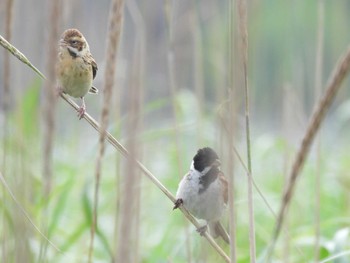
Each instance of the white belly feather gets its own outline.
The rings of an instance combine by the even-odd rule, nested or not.
[[[199,181],[201,173],[195,170],[190,170],[189,174],[188,174],[181,180],[176,196],[177,199],[181,198],[186,209],[192,214],[199,219],[203,219],[209,221],[214,221],[220,219],[225,208],[224,198],[223,196],[221,183],[218,179],[211,183],[207,189],[199,194],[200,186]]]

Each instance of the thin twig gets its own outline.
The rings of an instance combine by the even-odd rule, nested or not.
[[[311,118],[304,137],[303,139],[289,175],[289,181],[284,194],[280,210],[279,209],[278,217],[269,250],[267,254],[267,261],[271,258],[275,245],[280,233],[287,211],[287,209],[291,200],[296,183],[296,181],[306,159],[312,143],[331,104],[340,88],[343,81],[349,72],[350,66],[350,45],[345,54],[340,57],[329,80],[325,93],[318,103],[316,108]]]
[[[50,2],[49,9],[49,27],[47,44],[48,42],[47,57],[47,74],[48,78],[44,81],[44,99],[42,107],[43,111],[44,134],[43,139],[43,147],[42,151],[43,157],[42,169],[43,189],[43,195],[46,201],[50,194],[52,186],[53,169],[52,168],[55,130],[55,115],[57,99],[55,92],[55,63],[52,62],[56,60],[57,52],[56,42],[58,42],[59,28],[61,13],[61,0]],[[48,203],[46,203],[42,211],[43,224],[43,228],[46,233],[48,233]],[[39,262],[44,261],[47,253],[47,243],[44,239],[40,245]]]
[[[145,24],[141,11],[135,0],[128,0],[126,4],[134,24],[136,35],[132,68],[130,78],[130,88],[129,105],[131,105],[130,115],[128,128],[129,130],[128,147],[132,155],[136,158],[142,158],[142,143],[139,139],[138,134],[142,133],[143,125],[143,120],[141,110],[143,108],[144,94],[144,88],[145,54],[146,50],[145,43],[146,43]],[[141,180],[143,179],[139,170],[137,170],[134,164],[130,162],[126,177],[121,185],[125,188],[120,197],[124,199],[121,208],[120,218],[125,218],[124,222],[120,220],[120,230],[117,254],[116,258],[118,262],[127,262],[123,257],[119,251],[122,251],[121,245],[128,248],[129,259],[132,259],[132,262],[140,262],[140,220],[141,208],[143,207],[141,198],[142,194]],[[128,231],[134,235],[129,235],[129,241],[121,231]],[[128,215],[122,210],[124,204],[124,211],[127,207],[131,207],[128,211]],[[133,183],[130,177],[132,174]]]
[[[104,78],[105,80],[103,92],[103,106],[101,114],[101,131],[99,141],[99,153],[96,160],[95,177],[94,199],[93,216],[91,227],[91,235],[89,251],[88,262],[92,262],[93,247],[94,241],[95,230],[97,226],[97,217],[99,189],[101,174],[102,161],[105,151],[105,134],[108,124],[109,112],[113,90],[115,72],[116,70],[116,62],[117,54],[122,27],[123,14],[124,4],[124,0],[113,0],[111,3],[109,22],[108,39],[106,53],[106,61],[105,74]]]
[[[240,0],[236,3],[238,3],[239,29],[240,33],[241,45],[240,47],[241,49],[244,79],[245,101],[245,109],[246,131],[247,159],[248,165],[248,184],[247,182],[248,190],[248,199],[249,221],[249,232],[250,262],[255,263],[256,261],[256,248],[255,233],[254,214],[253,191],[252,169],[251,160],[251,154],[250,131],[249,103],[248,73],[247,71],[248,63],[248,42],[247,19],[247,5],[245,0]]]
[[[12,45],[4,38],[0,35],[0,45],[4,47],[6,49],[17,58],[21,61],[27,65],[37,73],[42,79],[46,79],[44,75],[33,65],[30,62],[19,50]]]
[[[0,104],[2,103],[4,114],[3,133],[2,148],[3,150],[2,167],[4,175],[5,177],[7,173],[7,152],[9,148],[7,143],[9,134],[10,134],[9,127],[9,109],[11,98],[10,79],[11,73],[10,54],[6,51],[4,55],[3,68],[3,95]],[[13,12],[14,0],[7,0],[6,3],[5,33],[5,37],[11,41],[12,34],[13,16]],[[6,219],[5,210],[4,208],[4,213],[2,216],[3,221],[2,222],[3,232],[1,236],[1,241],[2,245],[1,247],[2,255],[1,257],[3,262],[8,262],[8,229]],[[6,198],[5,191],[3,191],[3,204],[5,208],[7,201]]]
[[[226,129],[228,136],[228,142],[229,146],[228,153],[229,160],[228,165],[228,171],[231,171],[228,175],[228,182],[230,191],[228,195],[229,213],[229,234],[231,239],[230,246],[230,255],[232,263],[237,263],[237,255],[236,232],[236,221],[235,214],[236,216],[235,205],[235,198],[234,193],[235,189],[234,166],[234,160],[231,148],[234,147],[234,130],[236,111],[236,106],[234,92],[234,81],[236,76],[234,58],[234,51],[236,51],[236,44],[235,39],[236,30],[234,30],[235,26],[234,15],[235,14],[234,9],[234,0],[230,0],[228,3],[228,14],[229,18],[228,31],[229,29],[228,36],[229,34],[228,43],[228,79],[229,93],[228,108],[229,112],[228,114],[229,118],[228,123],[229,127]],[[224,128],[227,128],[224,120]]]
[[[175,203],[176,199],[168,189],[140,162],[134,159],[136,165],[141,171],[144,175],[148,177],[152,182],[154,184],[170,199],[172,203]],[[107,141],[125,157],[127,158],[131,158],[129,153],[124,146],[117,141],[107,130],[106,133]],[[208,241],[211,245],[226,262],[231,262],[230,259],[217,243],[214,240],[206,230],[204,236]],[[100,133],[102,132],[99,124],[87,113],[85,113],[83,118],[97,131]],[[197,228],[201,226],[198,222],[185,208],[181,206],[179,208],[188,220]],[[76,110],[80,107],[71,99],[67,95],[62,93],[60,96],[64,100]],[[46,77],[39,71],[38,71],[43,78]],[[33,224],[35,229],[40,232],[38,228]],[[24,60],[23,62],[28,65]],[[31,65],[29,61],[27,62]],[[31,67],[35,72],[35,70]]]
[[[142,172],[145,175],[170,199],[172,203],[175,203],[176,199],[168,189],[148,170],[142,163],[137,160],[134,160],[135,164]],[[126,158],[132,158],[129,153],[124,146],[117,141],[107,130],[106,132],[106,138],[109,143],[116,149]],[[212,246],[222,257],[226,262],[230,262],[230,259],[220,247],[208,233],[209,232],[205,232],[204,236]],[[201,226],[195,218],[181,205],[180,209],[188,220],[197,228]],[[87,112],[83,117],[96,131],[101,132],[100,126]],[[62,98],[75,109],[78,110],[79,106],[71,99],[65,94],[61,94]]]
[[[4,113],[3,136],[2,145],[2,152],[3,156],[2,161],[2,168],[5,177],[7,173],[7,154],[9,147],[7,143],[7,139],[10,133],[9,128],[9,107],[11,103],[11,97],[10,80],[11,72],[10,55],[7,51],[4,55],[3,90],[1,103],[3,107]],[[6,217],[6,212],[4,208],[2,217],[3,221],[2,222],[3,232],[1,236],[1,251],[2,249],[1,258],[3,262],[8,261],[8,237],[9,233],[7,223],[5,219]],[[6,3],[5,33],[5,37],[10,41],[12,36],[13,8],[14,4],[14,0],[7,0]],[[6,198],[5,191],[3,191],[3,204],[5,208],[7,201]]]

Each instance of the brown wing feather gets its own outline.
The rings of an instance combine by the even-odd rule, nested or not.
[[[90,54],[86,54],[88,55],[81,58],[84,60],[84,61],[92,66],[93,79],[94,79],[97,73],[98,68],[97,65],[97,64],[91,54],[89,53]]]
[[[223,173],[221,171],[219,174],[219,178],[222,184],[224,189],[223,193],[224,199],[225,204],[227,204],[228,200],[228,182]]]

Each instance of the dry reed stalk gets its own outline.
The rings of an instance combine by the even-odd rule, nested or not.
[[[106,62],[104,79],[103,100],[103,106],[100,119],[101,119],[101,131],[99,139],[99,152],[96,160],[95,179],[94,201],[93,214],[91,229],[91,236],[88,257],[88,262],[92,262],[93,255],[94,239],[95,231],[97,226],[98,200],[101,173],[102,161],[105,150],[105,143],[106,131],[108,124],[109,111],[113,92],[112,88],[113,88],[116,65],[116,61],[118,48],[119,45],[123,22],[124,0],[113,0],[111,3],[111,7],[109,16],[108,35],[108,39],[106,51]]]
[[[288,207],[292,197],[296,182],[296,181],[306,159],[312,143],[319,128],[331,104],[340,88],[343,81],[349,72],[350,66],[350,45],[345,54],[341,56],[336,65],[331,76],[330,77],[325,91],[323,95],[320,99],[312,115],[298,152],[296,156],[290,173],[288,177],[288,183],[285,191],[283,195],[282,203],[280,208],[271,243],[267,256],[267,261],[271,258],[275,245],[280,233]]]
[[[61,14],[61,0],[51,2],[49,6],[49,17],[48,44],[46,67],[47,69],[47,79],[44,83],[44,91],[43,120],[44,126],[43,149],[43,165],[42,176],[44,185],[43,192],[44,199],[47,200],[50,194],[52,186],[52,162],[55,125],[55,114],[57,99],[55,92],[55,64],[57,53],[57,47],[59,32],[59,26]],[[40,254],[39,258],[41,261],[45,261],[48,243],[45,239],[40,247]],[[42,218],[44,218],[43,222],[45,231],[47,231],[48,223],[48,202],[43,210]]]
[[[245,102],[245,109],[246,131],[247,157],[248,168],[249,172],[248,177],[248,200],[249,222],[249,230],[250,258],[250,262],[255,263],[256,261],[256,248],[255,233],[254,214],[253,191],[252,169],[251,160],[250,130],[249,103],[249,98],[248,75],[247,69],[248,67],[248,42],[247,19],[247,5],[246,0],[238,0],[237,5],[239,30],[241,43],[240,44],[240,49],[242,56],[242,62],[244,78]]]
[[[140,169],[143,174],[151,180],[153,184],[154,184],[170,199],[172,203],[175,203],[176,199],[170,191],[139,161],[135,160],[135,165]],[[126,158],[132,158],[129,153],[127,149],[114,138],[109,132],[105,131],[106,133],[106,138],[108,142]],[[208,233],[209,232],[205,232],[204,236],[221,257],[226,261],[224,262],[230,262],[230,259],[220,247]],[[197,220],[183,207],[179,207],[179,208],[187,219],[197,228],[201,226]],[[87,113],[84,116],[84,118],[94,129],[100,133],[102,132],[99,124]],[[80,107],[71,99],[65,94],[61,94],[61,98],[64,100],[76,110]]]
[[[180,142],[180,135],[179,130],[177,102],[176,99],[177,92],[176,73],[174,49],[174,37],[173,35],[175,14],[177,9],[178,2],[167,1],[165,4],[167,5],[165,8],[167,17],[168,27],[168,46],[167,61],[170,91],[170,95],[172,103],[173,123],[174,135],[175,139],[176,157],[178,172],[179,180],[184,172],[182,159],[179,153],[183,151]],[[187,226],[184,229],[186,240],[186,252],[187,262],[192,262],[191,249],[191,243]]]
[[[10,55],[7,51],[4,54],[4,60],[3,64],[4,68],[3,75],[3,100],[2,98],[3,109],[5,113],[6,114],[8,110],[9,109],[10,101],[10,74],[11,76],[10,62],[9,57],[10,59]],[[12,36],[13,13],[14,0],[7,0],[6,2],[5,31],[5,39],[11,42]],[[4,129],[6,129],[6,125],[4,125]],[[6,116],[5,114],[5,119],[6,121]]]
[[[136,246],[138,238],[138,219],[139,211],[137,211],[137,207],[140,196],[140,179],[135,161],[140,154],[138,134],[140,127],[141,118],[140,113],[141,99],[139,90],[140,84],[140,57],[139,42],[135,42],[134,56],[130,79],[131,84],[129,90],[130,91],[128,103],[130,106],[128,109],[129,114],[127,126],[127,133],[128,135],[127,144],[131,158],[127,159],[127,165],[126,172],[122,177],[122,182],[120,220],[118,240],[116,252],[116,262],[124,262],[126,263],[137,262],[138,254],[138,246]]]
[[[18,59],[22,62],[28,66],[42,78],[42,79],[46,79],[44,75],[30,62],[26,56],[25,56],[16,48],[3,37],[0,34],[0,45],[2,46]]]
[[[235,92],[236,64],[234,58],[236,51],[237,46],[235,41],[236,37],[235,22],[234,1],[232,0],[227,4],[229,5],[228,12],[229,21],[228,30],[229,30],[228,35],[228,55],[228,84],[229,92],[228,109],[229,121],[228,119],[229,126],[227,132],[229,147],[227,156],[229,157],[228,162],[228,171],[231,171],[228,175],[228,183],[229,193],[228,197],[229,209],[229,224],[230,246],[230,257],[232,263],[237,263],[236,224],[235,199],[234,195],[235,189],[235,185],[233,160],[234,160],[231,149],[234,145],[234,138],[233,133],[235,126],[236,100],[234,96]],[[225,127],[226,121],[227,120],[223,120],[222,122],[224,129]]]
[[[131,66],[129,96],[129,100],[128,105],[132,106],[128,110],[127,132],[128,136],[127,144],[130,151],[131,158],[127,160],[127,169],[121,181],[122,189],[120,197],[121,198],[120,207],[118,233],[118,239],[116,253],[116,262],[139,262],[139,241],[141,198],[141,178],[138,170],[135,161],[142,152],[142,146],[139,138],[142,128],[142,122],[141,113],[143,102],[143,90],[145,46],[144,22],[137,4],[134,0],[130,0],[126,4],[135,25],[136,33],[133,62]]]
[[[234,167],[235,163],[233,153],[231,149],[234,147],[234,133],[236,124],[235,115],[236,111],[234,102],[235,100],[232,95],[233,91],[230,92],[231,101],[229,104],[229,111],[230,115],[229,124],[229,129],[227,134],[228,142],[229,147],[227,148],[228,154],[228,171],[230,171],[227,176],[228,176],[229,192],[228,198],[229,204],[229,234],[231,239],[230,246],[230,253],[231,261],[235,263],[237,260],[236,234],[236,225],[235,196],[234,197],[235,190]]]
[[[126,158],[131,158],[130,154],[122,144],[121,144],[108,132],[106,130],[102,131],[101,127],[87,112],[83,118],[97,131],[100,133],[104,132],[108,142]],[[146,176],[169,198],[172,203],[175,203],[176,199],[168,189],[139,161],[135,160],[136,166],[140,169],[142,173]],[[227,262],[231,262],[230,259],[210,235],[206,232],[204,236],[221,257]],[[201,226],[198,222],[184,207],[180,207],[179,209],[190,222],[197,228]],[[70,99],[67,95],[62,93],[60,96],[65,101],[73,108],[78,111],[79,107],[72,99]],[[45,78],[45,77],[40,71],[36,70],[34,66],[27,59],[23,61],[19,59],[26,64],[42,77]],[[14,51],[18,54],[22,54],[14,47],[11,44],[9,52]],[[0,35],[0,44],[2,44],[2,39]]]
[[[169,29],[168,40],[168,45],[167,62],[169,79],[170,93],[172,104],[173,116],[174,122],[175,140],[176,152],[178,153],[181,152],[180,137],[179,133],[178,114],[177,103],[176,99],[177,91],[176,74],[176,70],[174,50],[174,43],[173,34],[175,14],[177,6],[177,2],[174,2],[175,7],[171,4],[169,4],[168,31]],[[183,167],[182,158],[177,154],[177,162],[179,169],[179,177],[180,179],[183,172]]]
[[[43,113],[44,122],[45,128],[44,133],[43,166],[44,193],[46,199],[51,191],[52,175],[52,157],[54,136],[55,124],[55,106],[57,101],[55,91],[55,64],[57,53],[57,47],[59,32],[59,28],[61,9],[61,1],[60,0],[54,1],[50,7],[49,14],[49,19],[50,27],[48,31],[48,46],[46,66],[47,70],[47,79],[44,84],[44,93],[45,97]]]
[[[318,0],[318,24],[316,50],[315,73],[315,98],[319,98],[321,91],[322,80],[323,64],[323,57],[324,35],[324,0]],[[320,247],[320,215],[321,179],[321,143],[320,136],[317,136],[316,140],[317,154],[316,162],[315,185],[315,233],[314,256],[314,261],[317,262],[319,261]]]
[[[3,77],[3,96],[2,103],[4,115],[3,132],[3,137],[2,146],[3,152],[2,167],[5,177],[7,173],[7,152],[8,148],[7,144],[7,140],[9,132],[8,125],[8,112],[11,98],[10,85],[11,68],[10,67],[10,55],[8,52],[4,52],[4,57],[3,66],[4,70]],[[13,8],[14,4],[14,0],[7,0],[5,8],[6,8],[5,27],[5,38],[11,41],[12,35]],[[1,239],[2,239],[1,245],[2,255],[2,262],[7,262],[8,258],[7,240],[8,238],[8,228],[6,222],[5,208],[2,217],[2,225],[3,231]],[[6,198],[5,191],[3,191],[2,202],[4,207],[6,207]]]
[[[194,0],[193,4],[192,19],[192,26],[194,42],[193,46],[194,60],[194,74],[195,92],[198,103],[198,110],[197,129],[196,133],[197,141],[197,146],[201,146],[202,142],[203,120],[202,121],[204,111],[205,97],[204,87],[203,66],[203,54],[202,35],[202,31],[200,25],[199,17],[198,13],[199,11],[196,3]]]
[[[144,26],[145,22],[143,18],[140,10],[135,0],[129,0],[127,3],[130,13],[135,25],[137,38],[135,42],[135,48],[136,52],[135,61],[135,65],[138,70],[136,77],[138,81],[135,86],[138,96],[137,96],[139,108],[135,115],[137,119],[138,134],[142,134],[143,128],[142,110],[144,103],[144,93],[145,73],[146,45],[146,31]],[[136,217],[135,223],[136,227],[135,236],[135,247],[138,253],[137,253],[135,258],[135,262],[140,262],[139,244],[140,230],[140,217],[142,205],[141,200],[141,190],[142,180],[141,176],[140,171],[136,171],[137,179],[136,177],[137,187],[135,195],[136,203]],[[142,143],[139,139],[137,145],[140,158],[143,151],[143,147]]]

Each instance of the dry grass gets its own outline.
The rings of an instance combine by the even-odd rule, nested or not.
[[[256,261],[256,252],[255,229],[254,211],[253,194],[253,186],[251,157],[250,118],[250,104],[248,80],[248,40],[247,17],[247,5],[246,0],[239,0],[237,3],[238,18],[240,38],[240,49],[239,53],[241,53],[241,67],[242,67],[245,98],[245,108],[246,142],[247,152],[248,176],[248,192],[249,220],[249,232],[250,258],[250,262],[255,263]]]
[[[4,121],[3,130],[4,138],[2,142],[3,155],[3,159],[1,161],[3,172],[5,176],[7,172],[7,162],[6,158],[7,158],[8,147],[6,142],[6,138],[9,134],[8,127],[8,117],[9,119],[8,113],[11,99],[10,84],[11,69],[10,66],[10,53],[5,51],[3,65],[4,70],[3,79],[3,96],[2,101],[4,116]],[[13,6],[14,0],[7,0],[6,3],[5,33],[5,38],[11,41],[12,36],[11,31],[12,33],[13,15]],[[5,220],[2,221],[4,230],[1,238],[3,246],[2,247],[2,261],[5,262],[7,261],[7,237],[8,233]],[[3,198],[5,204],[6,202],[6,197],[4,193]],[[5,212],[2,216],[2,218],[5,218]]]
[[[103,99],[103,105],[101,115],[101,131],[99,141],[99,152],[96,160],[95,181],[94,201],[93,218],[91,228],[91,236],[89,254],[89,262],[92,262],[93,258],[93,253],[94,237],[97,226],[98,206],[98,202],[100,182],[102,161],[105,151],[105,139],[106,135],[105,132],[108,126],[109,112],[111,105],[111,100],[113,93],[114,80],[116,69],[116,63],[117,55],[121,34],[123,22],[124,2],[123,0],[113,0],[111,3],[111,7],[109,16],[108,39],[106,53],[106,63],[104,80]]]
[[[0,180],[3,187],[1,214],[1,260],[5,262],[33,260],[62,262],[67,257],[86,261],[89,252],[90,261],[138,262],[143,261],[208,261],[244,262],[264,259],[277,215],[272,209],[278,204],[283,182],[282,174],[290,172],[275,234],[276,247],[271,261],[299,262],[308,260],[323,261],[348,254],[349,246],[347,240],[339,255],[323,246],[323,239],[331,244],[334,233],[348,227],[346,219],[348,191],[346,154],[335,158],[332,149],[326,148],[329,134],[339,132],[333,126],[317,139],[316,133],[324,123],[324,117],[348,70],[349,55],[338,63],[346,63],[346,68],[339,66],[332,77],[325,94],[318,104],[291,171],[289,161],[294,145],[290,142],[304,132],[296,118],[304,118],[315,93],[321,94],[322,72],[347,41],[336,32],[343,30],[340,19],[330,22],[333,15],[342,16],[339,6],[320,0],[314,0],[307,5],[300,1],[285,4],[254,1],[249,3],[244,0],[224,2],[180,2],[164,1],[167,13],[142,2],[132,0],[125,2],[125,23],[108,21],[109,4],[93,2],[83,6],[78,0],[65,7],[64,24],[88,31],[91,48],[100,69],[94,83],[104,91],[99,125],[88,113],[81,122],[57,115],[62,120],[55,125],[49,84],[52,80],[49,64],[59,32],[47,35],[36,28],[43,16],[34,16],[25,27],[29,30],[14,33],[13,42],[31,39],[20,47],[40,67],[48,66],[44,91],[40,90],[39,78],[20,64],[7,71],[6,61],[3,67],[5,89],[0,88],[0,96],[10,93],[10,111],[6,111],[9,100],[0,98],[5,109],[0,115],[3,144]],[[202,239],[192,232],[200,225],[184,208],[181,213],[171,211],[178,179],[184,174],[192,151],[205,145],[218,148],[222,162],[222,169],[229,179],[229,215],[231,246],[220,246],[208,235]],[[301,208],[291,207],[287,217],[288,208],[295,189],[310,197],[300,206],[308,211],[302,219],[291,212]],[[0,44],[6,48],[4,61],[14,54],[42,77],[45,77],[13,46],[0,35]],[[307,162],[304,179],[296,185],[312,142],[319,140],[316,164]],[[332,33],[332,41],[325,41],[323,66],[322,20],[316,21],[317,2],[324,5],[324,35]],[[57,19],[52,12],[56,2],[39,9],[50,15],[50,29]],[[0,7],[0,14],[12,15],[5,4],[25,7],[29,4],[13,5],[14,0],[6,0]],[[63,106],[62,110],[73,114],[78,106],[63,93],[62,98],[74,108]],[[284,83],[290,84],[296,103],[291,105],[290,93],[279,93]],[[50,41],[50,49],[38,51],[35,40],[45,41],[44,36]],[[341,126],[338,115],[341,107],[335,107],[330,121]],[[112,37],[112,27],[124,37],[119,53],[120,40]],[[99,109],[96,96],[88,111],[95,114]],[[274,15],[290,6],[293,15]],[[309,19],[307,26],[303,24],[305,6],[314,7],[306,11]],[[91,184],[94,164],[90,160],[96,157],[95,184]],[[195,226],[185,227],[180,221],[186,217]],[[103,19],[83,18],[92,11]],[[15,9],[15,25],[24,22]],[[84,148],[84,156],[75,156],[73,151]],[[298,242],[305,235],[311,241],[306,245]],[[305,200],[295,190],[295,203]],[[337,212],[336,218],[326,217],[330,209]],[[144,161],[156,174],[157,178],[143,165]],[[279,231],[283,232],[283,241],[277,243]],[[318,26],[318,41],[312,34]],[[281,123],[288,133],[280,134]],[[338,100],[344,104],[348,99],[344,96]],[[221,106],[219,115],[214,113],[217,106]],[[37,107],[42,101],[48,109]],[[337,200],[343,202],[338,206],[331,206]],[[142,172],[151,182],[143,181]],[[316,92],[310,88],[314,80]],[[143,151],[151,154],[143,159]],[[109,43],[105,54],[104,41]],[[105,38],[107,22],[110,26]],[[94,134],[89,125],[99,132]],[[39,118],[43,109],[45,118]],[[333,143],[332,147],[345,148]],[[312,71],[316,58],[316,70]],[[349,112],[341,112],[348,118]],[[43,217],[47,210],[48,220]],[[10,91],[5,87],[9,81]],[[282,107],[290,113],[285,115]],[[250,143],[250,128],[253,135]]]
[[[268,255],[268,259],[271,257],[277,240],[284,222],[285,217],[296,185],[296,181],[300,174],[300,172],[307,157],[311,146],[329,108],[341,86],[341,85],[348,73],[350,68],[350,46],[347,51],[338,61],[328,82],[327,87],[323,95],[317,104],[316,108],[310,120],[301,144],[294,161],[288,180],[283,197],[277,220],[275,227],[271,244]]]
[[[53,161],[53,153],[55,138],[55,117],[57,97],[55,91],[56,89],[55,64],[57,53],[57,45],[60,32],[59,26],[61,19],[61,1],[58,0],[51,3],[50,7],[49,18],[48,45],[46,67],[47,71],[46,75],[47,79],[45,80],[43,92],[44,92],[43,113],[44,132],[43,141],[43,156],[42,179],[44,183],[43,195],[45,199],[49,198],[51,192],[52,186],[53,171],[52,167]],[[48,242],[44,239],[40,249],[40,261],[45,261]],[[48,206],[43,209],[42,217],[46,219],[43,222],[43,228],[45,233],[48,233],[48,227],[47,223],[48,213]]]

